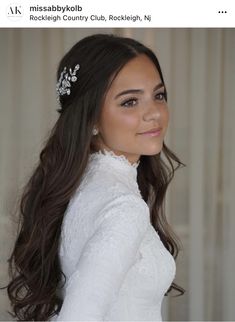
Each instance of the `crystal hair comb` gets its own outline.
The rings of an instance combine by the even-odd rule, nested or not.
[[[57,97],[58,102],[59,100],[59,96],[65,94],[70,95],[71,91],[70,86],[71,88],[71,82],[76,82],[77,80],[76,72],[79,70],[80,66],[81,65],[77,64],[74,69],[73,72],[71,68],[69,69],[69,73],[65,71],[68,68],[64,67],[64,70],[61,72],[60,77],[56,85]]]

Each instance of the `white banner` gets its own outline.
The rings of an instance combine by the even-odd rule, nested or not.
[[[234,0],[207,1],[197,0],[171,0],[151,1],[147,0],[143,1],[114,1],[102,0],[96,1],[82,0],[74,1],[50,0],[46,1],[42,0],[12,1],[1,0],[0,5],[0,27],[8,27],[53,28],[82,28],[110,28],[129,27],[133,28],[138,27],[150,28],[157,27],[235,27],[235,4]]]

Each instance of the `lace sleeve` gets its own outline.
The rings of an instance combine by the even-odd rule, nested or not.
[[[147,205],[143,200],[136,196],[132,195],[125,195],[114,200],[106,205],[100,213],[96,216],[95,231],[85,246],[80,258],[75,272],[68,281],[64,301],[60,313],[58,321],[74,320],[79,321],[102,321],[111,304],[116,299],[119,290],[127,272],[135,260],[138,249],[146,231],[149,223],[149,210]]]

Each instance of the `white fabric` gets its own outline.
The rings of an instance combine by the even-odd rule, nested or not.
[[[165,293],[169,287],[175,276],[176,268],[174,258],[164,246],[150,222],[149,210],[148,206],[142,198],[137,183],[137,171],[138,163],[132,164],[123,156],[117,156],[113,153],[105,150],[104,154],[100,151],[90,155],[88,165],[83,177],[82,182],[71,200],[67,209],[62,226],[60,250],[60,257],[62,269],[68,279],[61,294],[64,300],[59,316],[53,317],[52,321],[162,321],[161,304]]]

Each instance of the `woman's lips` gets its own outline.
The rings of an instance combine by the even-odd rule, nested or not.
[[[142,133],[140,133],[141,135],[154,137],[155,136],[160,136],[162,129],[161,128],[156,130],[155,130]]]

